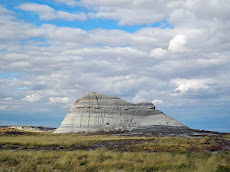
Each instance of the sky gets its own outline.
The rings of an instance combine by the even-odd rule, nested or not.
[[[230,1],[222,0],[106,0],[20,0],[14,1],[0,0],[0,125],[33,125],[51,127],[58,127],[74,102],[89,92],[96,92],[111,96],[116,96],[133,103],[146,102],[153,102],[157,109],[180,121],[191,128],[225,132],[230,132]]]

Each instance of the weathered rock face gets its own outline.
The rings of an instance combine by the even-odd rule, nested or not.
[[[110,131],[129,131],[133,134],[155,134],[159,133],[164,134],[180,134],[189,132],[190,129],[186,126],[178,121],[166,115],[159,110],[155,110],[155,106],[151,103],[145,103],[133,104],[123,100],[117,97],[106,96],[93,92],[89,93],[80,99],[76,101],[63,121],[61,125],[54,133],[81,132]]]

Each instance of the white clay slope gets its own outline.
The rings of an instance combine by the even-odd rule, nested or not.
[[[160,129],[163,126],[169,126],[170,129],[167,130],[168,133],[173,128],[177,127],[183,133],[184,129],[189,129],[188,127],[176,120],[166,115],[159,110],[155,110],[155,106],[151,103],[145,103],[133,104],[116,97],[106,96],[93,92],[89,93],[80,99],[76,101],[63,121],[61,125],[54,133],[67,133],[72,132],[76,133],[81,132],[109,131],[135,131],[135,133],[146,132],[146,129],[150,128],[154,128],[154,132],[158,132],[155,126],[161,126]]]

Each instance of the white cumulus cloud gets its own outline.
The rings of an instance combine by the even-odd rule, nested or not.
[[[50,103],[68,103],[69,102],[69,98],[67,97],[50,97],[49,99]]]
[[[4,100],[9,101],[14,99],[11,97],[7,97],[2,100]]]
[[[161,48],[158,48],[151,50],[150,55],[154,57],[161,57],[167,54],[167,50]]]
[[[35,93],[35,94],[28,95],[24,98],[22,100],[30,102],[36,102],[40,100],[40,95],[39,95]]]
[[[186,47],[185,46],[187,42],[187,37],[183,35],[180,34],[174,37],[174,38],[170,40],[168,48],[169,51],[174,52],[183,52],[187,51]]]
[[[137,94],[133,99],[132,101],[135,103],[145,102],[147,100],[145,98],[140,96],[140,95]]]
[[[165,102],[162,100],[156,99],[151,102],[155,105],[158,104],[163,104]]]
[[[211,86],[207,85],[212,82],[211,81],[210,79],[176,79],[171,82],[177,86],[177,87],[174,91],[176,92],[171,94],[174,95],[182,95],[186,93],[189,89],[195,90],[202,89],[207,89]]]

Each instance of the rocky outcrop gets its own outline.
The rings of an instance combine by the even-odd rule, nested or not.
[[[140,103],[136,104],[130,103],[117,97],[107,96],[92,92],[93,93],[89,93],[74,103],[69,112],[66,116],[61,125],[54,133],[65,133],[72,132],[76,133],[81,132],[111,131],[128,131],[132,134],[180,134],[187,133],[191,130],[189,128],[180,122],[166,115],[162,112],[155,109],[155,106],[151,103]]]

